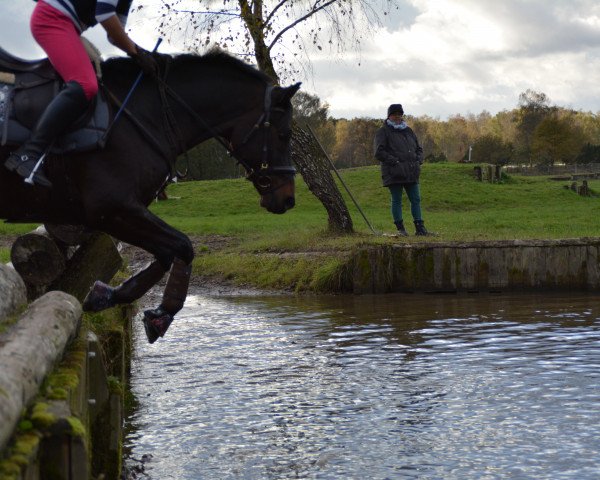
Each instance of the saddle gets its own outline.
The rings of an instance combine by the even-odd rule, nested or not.
[[[0,145],[21,145],[30,138],[32,130],[47,106],[60,90],[64,83],[47,58],[39,60],[27,61],[14,56],[0,47]],[[60,154],[88,151],[100,148],[100,141],[107,129],[110,122],[110,110],[107,100],[100,89],[86,112],[63,135],[56,139],[51,149],[51,153]]]

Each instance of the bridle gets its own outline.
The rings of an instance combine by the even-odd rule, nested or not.
[[[167,123],[176,132],[178,137],[181,138],[180,130],[168,104],[165,93],[174,99],[178,103],[219,142],[238,163],[243,166],[246,171],[246,178],[252,182],[257,190],[262,195],[272,193],[284,185],[273,187],[272,175],[295,175],[296,169],[291,165],[272,165],[269,161],[269,133],[271,125],[270,120],[272,110],[285,112],[282,108],[272,108],[272,93],[275,87],[268,83],[266,87],[262,112],[258,119],[245,136],[240,146],[236,148],[222,137],[217,130],[210,125],[198,114],[166,83],[167,67],[163,78],[156,77],[161,93],[167,118]],[[264,131],[261,166],[257,169],[253,168],[242,155],[244,148],[252,136],[261,129]]]
[[[271,177],[273,175],[295,175],[296,170],[292,165],[286,166],[272,166],[269,162],[269,157],[268,140],[270,125],[271,127],[270,118],[272,110],[284,112],[282,108],[272,108],[272,94],[274,87],[273,85],[267,85],[265,92],[263,111],[258,119],[251,129],[244,138],[239,148],[235,149],[232,146],[228,149],[230,154],[244,167],[247,173],[246,178],[253,182],[259,193],[264,194],[271,193],[280,187],[273,188]],[[242,155],[236,155],[247,143],[254,134],[262,128],[264,132],[262,153],[263,151],[263,157],[260,167],[257,171],[247,163]]]

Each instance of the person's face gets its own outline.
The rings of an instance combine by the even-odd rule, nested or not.
[[[388,117],[391,122],[395,124],[399,124],[401,123],[403,118],[403,114],[397,113],[393,113]]]

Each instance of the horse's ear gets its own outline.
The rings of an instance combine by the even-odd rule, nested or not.
[[[297,92],[301,85],[301,81],[295,84],[288,87],[281,87],[276,90],[279,90],[277,98],[277,103],[283,103],[291,100],[291,99]]]

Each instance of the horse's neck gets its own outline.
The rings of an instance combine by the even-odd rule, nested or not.
[[[262,101],[263,91],[267,87],[256,80],[245,83],[236,78],[220,77],[215,73],[206,72],[191,91],[174,83],[171,86],[185,104],[194,111],[193,115],[186,112],[187,108],[179,105],[175,108],[183,113],[185,120],[183,125],[191,142],[198,143],[211,137],[226,135],[229,128],[235,124],[238,119],[253,111],[258,111]],[[171,104],[175,106],[180,102],[170,99]]]

